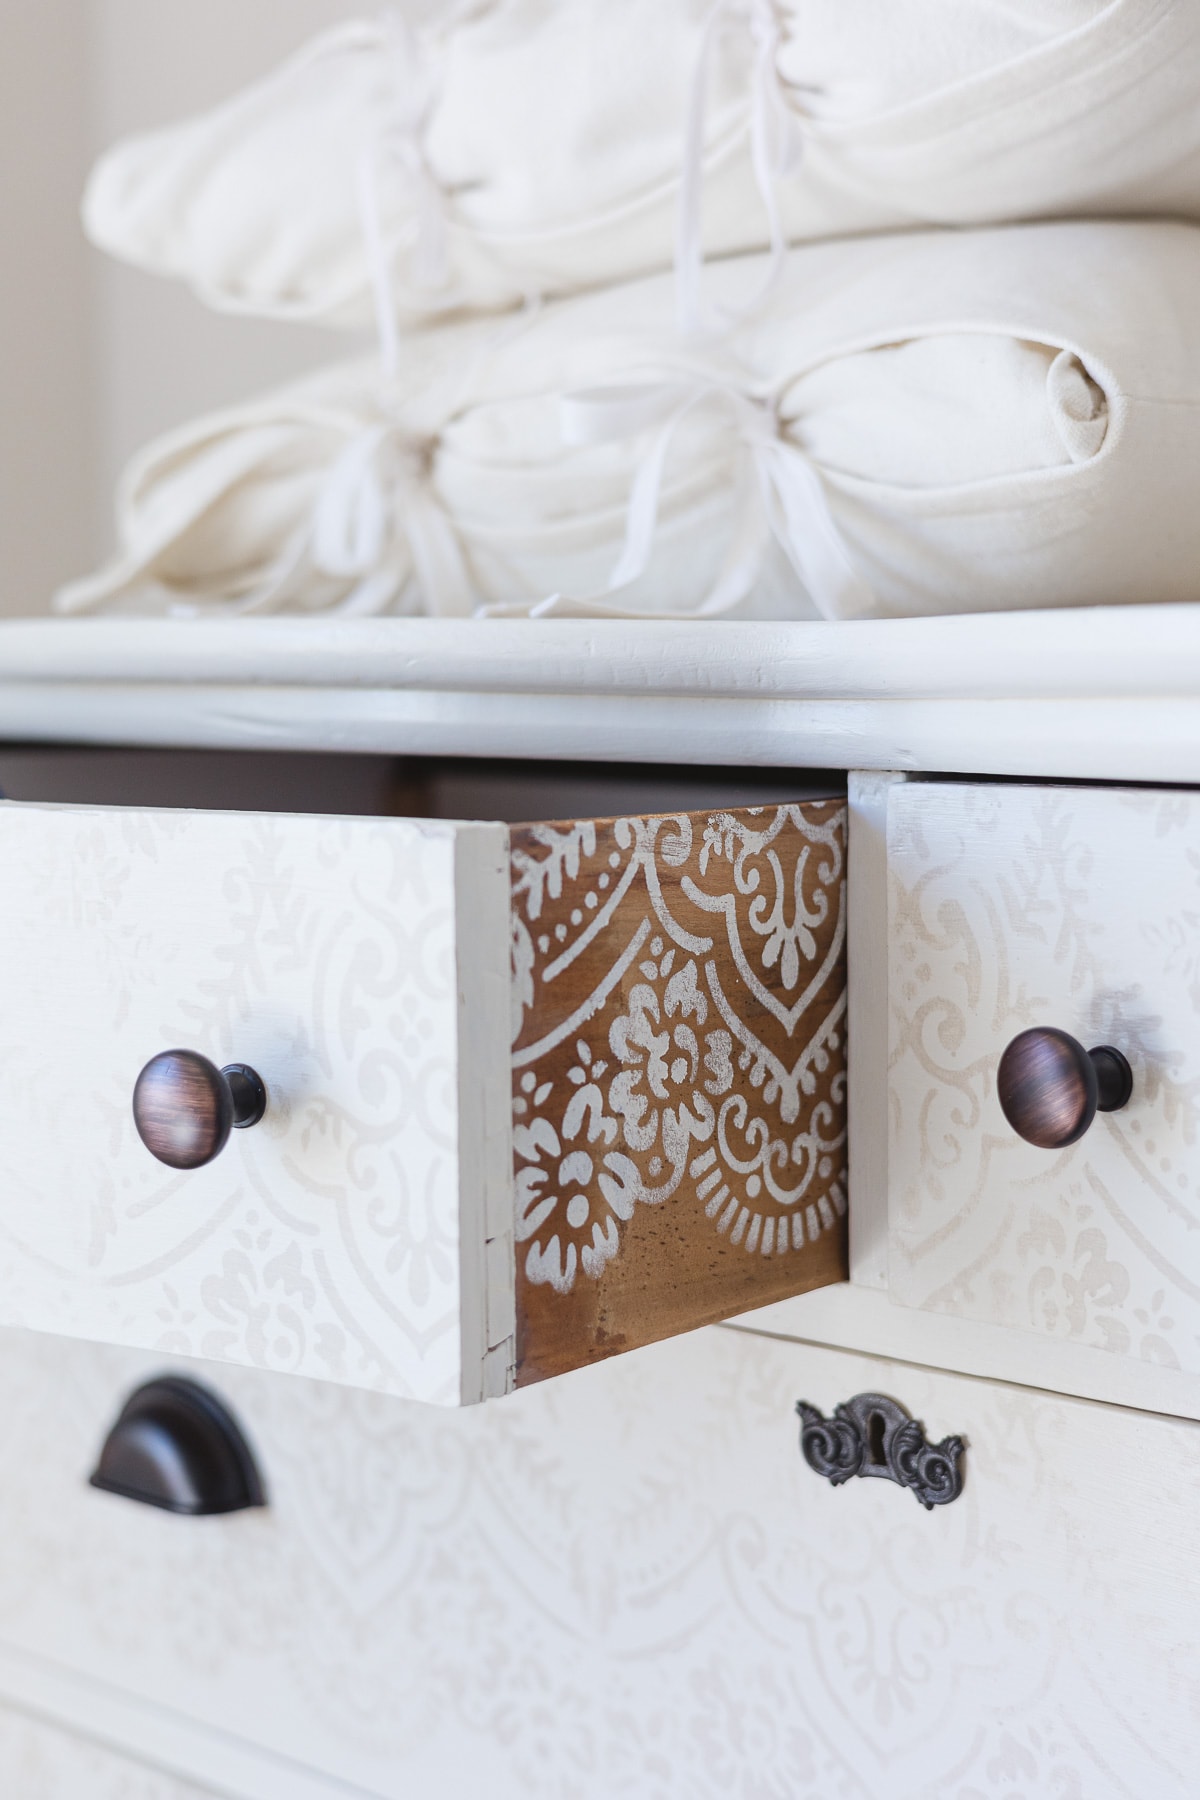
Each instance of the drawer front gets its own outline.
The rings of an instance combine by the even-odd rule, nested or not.
[[[918,783],[894,787],[888,803],[890,1067],[889,1290],[905,1304],[1033,1331],[1188,1371],[1200,1368],[1200,797],[1182,792]],[[1100,1113],[1076,1143],[1040,1149],[1017,1134],[999,1105],[1000,1054],[1020,1032],[1048,1026],[1064,1031],[1084,1046],[1114,1045],[1129,1060],[1133,1098],[1119,1111]]]
[[[441,1402],[480,1397],[486,1351],[486,1203],[507,1227],[507,836],[498,825],[0,806],[0,937],[5,965],[0,1030],[0,1317],[11,1323],[323,1377]],[[137,1073],[153,1055],[179,1045],[257,1069],[269,1093],[263,1123],[234,1135],[213,1163],[184,1173],[157,1163],[137,1139],[130,1104]]]
[[[175,1775],[141,1765],[105,1745],[99,1744],[7,1706],[0,1705],[0,1791],[16,1800],[216,1800],[215,1794]]]
[[[271,1508],[221,1519],[178,1519],[87,1488],[84,1480],[122,1395],[163,1363],[138,1353],[0,1333],[0,1406],[6,1426],[0,1501],[0,1672],[40,1657],[219,1731],[227,1749],[250,1743],[358,1793],[407,1800],[484,1792],[495,1800],[752,1795],[967,1800],[1015,1795],[1192,1800],[1200,1716],[1200,1647],[1194,1627],[1200,1559],[1200,1433],[1188,1424],[717,1328],[523,1390],[502,1405],[454,1413],[240,1369],[201,1368],[238,1412],[264,1471]],[[795,1404],[802,1398],[826,1413],[864,1391],[890,1395],[924,1421],[930,1439],[967,1438],[962,1497],[929,1513],[892,1482],[855,1479],[835,1489],[801,1460]],[[253,1800],[310,1791],[242,1759],[219,1791]]]
[[[755,809],[509,828],[498,825],[0,805],[0,936],[6,963],[0,1050],[0,1322],[290,1372],[447,1404],[474,1400],[845,1276],[845,807],[834,799]],[[200,1169],[166,1169],[139,1140],[130,1105],[140,1069],[177,1046],[255,1070],[267,1088],[266,1115]]]

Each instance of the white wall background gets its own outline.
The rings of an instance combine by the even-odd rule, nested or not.
[[[0,615],[44,613],[57,583],[94,565],[112,545],[112,490],[119,469],[138,444],[167,426],[338,354],[339,340],[327,334],[213,315],[175,285],[112,263],[85,245],[79,223],[78,199],[91,158],[114,139],[206,107],[266,70],[316,30],[375,8],[372,0],[0,0],[0,242],[5,260],[0,283]]]

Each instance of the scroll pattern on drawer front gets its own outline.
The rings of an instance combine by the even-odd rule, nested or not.
[[[1200,797],[1181,793],[916,783],[893,791],[889,805],[891,1062],[889,1178],[890,1288],[908,1304],[1032,1330],[1183,1369],[1200,1370]],[[1056,1152],[1023,1143],[1005,1121],[995,1093],[999,1055],[1018,1031],[1056,1025],[1087,1045],[1114,1044],[1132,1064],[1134,1097],[1122,1111],[1099,1116],[1078,1143]]]
[[[7,1321],[453,1402],[460,1398],[463,1297],[460,1272],[456,862],[469,829],[414,822],[8,807],[0,808],[0,934],[8,947],[0,1028],[3,1130],[0,1134],[0,1310]],[[266,1118],[207,1167],[183,1175],[158,1165],[137,1141],[130,1102],[137,1071],[156,1051],[188,1044],[220,1063],[243,1058],[261,1071],[271,1097]]]
[[[513,1096],[517,1258],[518,1384],[845,1276],[845,807],[836,799],[767,808],[525,827],[512,833],[514,968]]]
[[[0,1026],[0,1320],[92,1338],[286,1371],[454,1405],[528,1381],[845,1275],[844,806],[835,800],[756,810],[507,829],[493,825],[0,806],[0,936],[12,949]],[[157,1162],[137,1134],[130,1102],[146,1062],[175,1047],[256,1070],[268,1095],[262,1121],[234,1134],[213,1162],[182,1172]]]
[[[243,1419],[272,1485],[269,1511],[192,1523],[128,1504],[84,1484],[115,1397],[162,1367],[146,1355],[0,1333],[0,1399],[11,1465],[0,1488],[0,1640],[53,1660],[388,1800],[615,1800],[1194,1800],[1200,1693],[1194,1573],[1200,1554],[1200,1436],[1193,1424],[717,1329],[526,1389],[502,1405],[451,1413],[241,1369],[203,1371]],[[869,1388],[896,1396],[938,1436],[961,1429],[969,1439],[963,1497],[929,1515],[887,1481],[829,1486],[801,1458],[795,1400],[805,1394],[823,1409]],[[275,1800],[293,1791],[279,1778],[245,1794]]]

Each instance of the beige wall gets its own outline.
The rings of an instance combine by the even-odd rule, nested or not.
[[[55,583],[94,564],[111,546],[112,485],[126,457],[146,438],[176,421],[271,383],[338,352],[338,341],[325,334],[212,315],[173,284],[114,264],[85,246],[78,222],[78,202],[88,164],[97,151],[126,133],[158,125],[214,102],[265,70],[317,29],[374,9],[373,0],[57,0],[0,0],[0,238],[8,257],[0,305],[0,614],[45,612]]]
[[[81,0],[0,0],[0,244],[4,260],[0,281],[0,613],[40,611],[52,584],[77,566],[92,548],[92,505],[89,484],[94,448],[89,366],[85,253],[76,222],[76,197],[87,154],[87,41]]]

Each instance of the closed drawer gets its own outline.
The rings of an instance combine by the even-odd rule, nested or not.
[[[214,1791],[177,1776],[136,1762],[107,1745],[93,1741],[11,1707],[0,1705],[0,1791],[14,1800],[217,1800]]]
[[[199,1369],[235,1408],[258,1456],[272,1503],[267,1510],[193,1521],[137,1506],[85,1486],[101,1439],[127,1389],[164,1365],[141,1353],[0,1332],[0,1409],[6,1425],[0,1500],[0,1689],[38,1664],[45,1704],[57,1701],[56,1673],[89,1678],[219,1734],[226,1774],[214,1781],[205,1749],[181,1732],[161,1738],[162,1761],[187,1754],[180,1773],[239,1800],[278,1800],[320,1791],[298,1771],[319,1771],[336,1792],[415,1800],[484,1793],[496,1800],[780,1794],[801,1800],[1082,1795],[1089,1800],[1192,1800],[1200,1713],[1200,1647],[1194,1627],[1200,1547],[1200,1432],[1189,1424],[729,1330],[711,1330],[524,1390],[503,1406],[450,1412],[238,1368]],[[835,1489],[801,1460],[795,1404],[804,1398],[825,1412],[866,1390],[892,1396],[924,1422],[931,1438],[967,1438],[962,1497],[929,1513],[891,1482],[855,1479]],[[113,1700],[104,1719],[133,1718]]]
[[[891,789],[888,802],[890,1068],[889,1072],[888,1285],[893,1297],[910,1306],[1023,1329],[1186,1370],[1200,1369],[1200,796],[1182,792],[911,782]],[[998,1073],[1001,1054],[1018,1033],[1057,1027],[1087,1047],[1113,1045],[1129,1060],[1133,1096],[1121,1110],[1099,1114],[1075,1143],[1045,1149],[1023,1140],[1000,1108]],[[1051,1094],[1036,1071],[1017,1108]]]
[[[298,1373],[429,1401],[467,1402],[844,1275],[844,807],[830,799],[788,806],[524,827],[418,819],[325,818],[10,804],[0,807],[0,933],[5,969],[0,1039],[0,1322]],[[143,1064],[178,1045],[256,1070],[267,1088],[266,1116],[205,1166],[182,1173],[154,1160],[135,1132],[130,1099]]]

